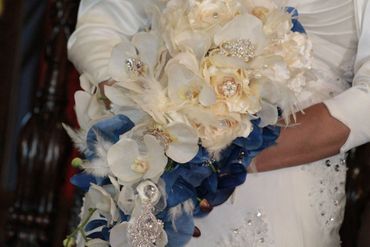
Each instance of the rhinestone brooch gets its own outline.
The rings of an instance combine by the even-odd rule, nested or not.
[[[240,39],[236,40],[223,42],[220,46],[220,54],[227,56],[236,57],[242,59],[246,62],[255,57],[256,46],[252,44],[252,42],[248,39]]]
[[[144,73],[145,69],[144,63],[139,59],[137,58],[131,58],[133,57],[126,59],[126,64],[128,72],[133,74],[136,75],[140,75]]]

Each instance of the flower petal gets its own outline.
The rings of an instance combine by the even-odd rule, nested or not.
[[[181,123],[175,123],[168,126],[167,131],[176,139],[171,143],[170,143],[166,152],[169,157],[177,162],[181,163],[185,163],[189,161],[195,157],[198,152],[199,148],[198,143],[199,139],[197,134],[193,128],[185,124]]]
[[[200,93],[199,98],[199,102],[204,106],[208,106],[212,105],[216,103],[217,98],[216,94],[212,88],[206,85],[204,85]]]
[[[127,40],[124,40],[112,49],[111,58],[109,62],[109,72],[113,80],[118,81],[124,81],[128,79],[129,77],[126,67],[127,67],[126,62],[127,59],[131,57],[137,57],[136,50],[134,46]]]
[[[104,91],[107,98],[114,104],[121,106],[133,106],[135,105],[129,97],[121,90],[113,86],[104,86]]]
[[[124,185],[122,189],[119,194],[118,201],[117,203],[120,209],[127,215],[131,215],[132,212],[135,204],[135,196],[133,188],[129,185]]]
[[[154,72],[153,71],[158,59],[160,48],[160,41],[159,37],[150,33],[146,32],[142,32],[135,34],[132,40],[132,42],[138,50],[139,52],[139,56],[142,61],[146,65],[149,67],[150,71]]]
[[[263,31],[263,26],[261,21],[256,17],[252,15],[248,14],[244,14],[236,17],[217,32],[214,37],[214,41],[216,45],[220,45],[222,42],[235,40],[242,39],[249,40],[257,47],[257,52],[261,51],[264,47],[266,43],[266,38]]]
[[[143,178],[146,179],[152,179],[154,183],[158,181],[160,175],[162,175],[167,164],[168,160],[166,156],[164,154],[164,149],[153,135],[145,135],[144,138],[144,142],[148,150],[147,161],[148,159],[149,164],[149,168]]]
[[[129,241],[128,240],[128,227],[129,223],[127,222],[123,222],[123,223],[115,225],[112,229],[110,233],[110,245],[113,247],[132,247]]]
[[[136,182],[141,179],[142,174],[137,173],[132,170],[131,166],[139,156],[139,149],[137,144],[134,140],[123,138],[110,148],[107,155],[107,160],[112,172],[119,180],[119,182],[126,183],[132,183]]]

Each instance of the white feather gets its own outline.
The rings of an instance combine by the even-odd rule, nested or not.
[[[62,125],[65,130],[72,140],[76,148],[81,152],[82,152],[86,151],[87,147],[86,138],[86,132],[82,129],[78,130],[74,130],[66,124],[62,123]]]
[[[182,215],[184,213],[189,214],[187,215],[192,215],[194,210],[194,205],[192,199],[190,199],[176,206],[169,209],[169,216],[173,226],[174,230],[177,231],[177,228],[175,223],[176,219]]]
[[[99,177],[104,177],[110,174],[110,169],[106,161],[100,158],[96,158],[90,162],[84,162],[82,165],[82,166],[87,173],[92,174]]]
[[[96,138],[95,149],[97,158],[96,158],[89,162],[85,162],[82,166],[85,170],[86,172],[100,177],[109,175],[111,172],[107,162],[107,155],[108,151],[113,144],[112,143],[105,140],[104,139],[100,134],[96,132]]]

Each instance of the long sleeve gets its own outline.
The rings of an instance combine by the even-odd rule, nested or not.
[[[358,0],[357,12],[359,23],[358,27],[359,39],[357,55],[355,65],[355,75],[353,81],[353,86],[339,95],[324,102],[328,108],[332,116],[344,123],[350,130],[350,134],[346,142],[341,148],[341,152],[345,152],[354,147],[361,145],[370,141],[370,27],[370,2]],[[363,4],[359,5],[361,1]]]
[[[108,72],[108,66],[111,55],[112,48],[123,40],[128,38],[148,25],[148,19],[142,5],[142,1],[134,0],[82,0],[80,4],[76,29],[70,38],[68,44],[68,55],[70,59],[80,73],[88,73],[94,79],[96,83],[107,80],[111,77]]]

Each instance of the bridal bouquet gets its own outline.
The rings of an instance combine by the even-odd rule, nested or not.
[[[124,40],[113,48],[109,65],[109,70],[112,81],[101,90],[95,87],[89,74],[81,74],[81,85],[83,91],[76,92],[76,113],[81,129],[76,131],[64,126],[84,155],[84,159],[77,158],[72,162],[85,171],[72,178],[73,183],[86,191],[81,216],[81,224],[64,241],[64,246],[106,246],[119,247],[184,246],[193,236],[199,236],[201,229],[194,227],[194,217],[203,216],[211,212],[212,208],[226,201],[238,185],[244,184],[249,163],[260,151],[273,144],[279,133],[278,118],[285,118],[300,109],[297,99],[310,88],[311,44],[297,18],[297,11],[292,8],[283,8],[269,3],[262,6],[255,6],[239,0],[169,0],[163,9],[151,5],[150,12],[153,17],[151,28],[137,33],[129,40]]]

